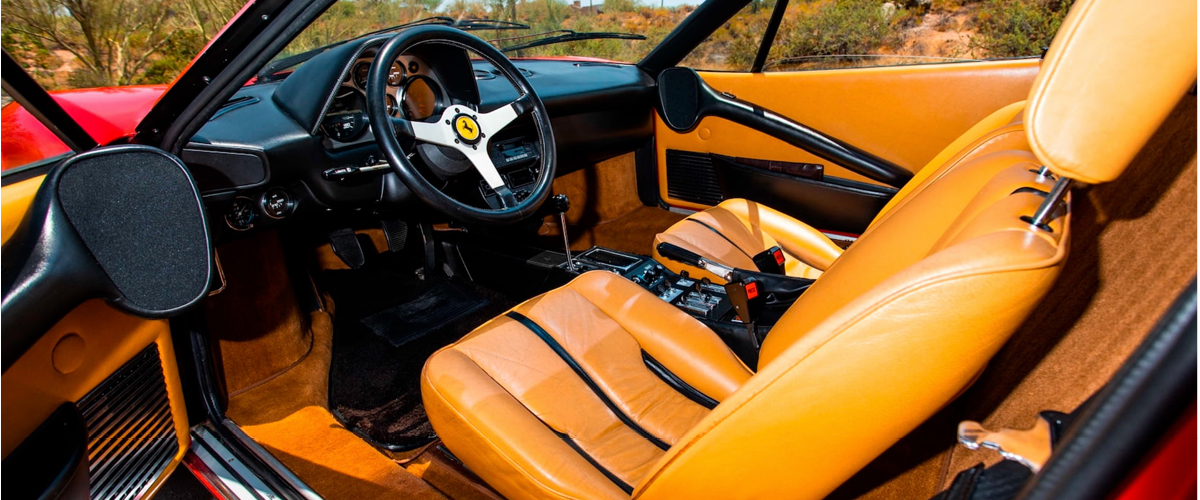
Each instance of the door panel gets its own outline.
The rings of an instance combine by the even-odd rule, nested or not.
[[[1037,58],[1004,61],[771,73],[700,72],[705,81],[714,88],[759,105],[916,172],[961,134],[994,111],[1026,97],[1041,62]],[[718,118],[705,118],[693,131],[681,134],[670,131],[656,115],[656,139],[659,193],[663,201],[674,207],[697,210],[711,206],[702,198],[678,199],[679,186],[671,193],[667,165],[667,150],[824,165],[824,176],[876,185],[881,185],[769,136]],[[755,199],[754,192],[744,193],[724,187],[725,197],[740,196]],[[803,206],[803,198],[792,201]]]
[[[133,470],[121,466],[135,462],[148,465],[141,476],[110,477],[108,485],[151,494],[178,465],[190,443],[189,426],[168,321],[141,318],[116,310],[101,299],[87,300],[57,322],[0,376],[0,404],[3,408],[0,443],[5,473],[16,472],[18,465],[6,458],[63,405],[76,405],[85,418],[88,435],[86,466],[91,465],[93,496],[97,498],[98,466],[108,464],[106,470]],[[32,201],[44,176],[0,187],[3,209],[0,219],[0,244],[9,241]]]

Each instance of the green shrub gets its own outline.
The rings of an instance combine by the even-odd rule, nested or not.
[[[605,0],[603,3],[603,11],[615,13],[618,12],[635,12],[639,7],[637,0]]]
[[[988,58],[1031,56],[1039,55],[1044,47],[1048,46],[1059,28],[1074,0],[989,0],[983,4],[976,19],[977,33],[971,42],[972,48],[983,50]]]
[[[904,9],[900,9],[890,16],[886,14],[879,0],[834,0],[819,5],[814,9],[799,11],[789,25],[782,26],[772,51],[772,60],[796,57],[868,54],[876,53],[880,47],[899,42],[901,38],[900,30],[893,24],[893,20],[904,18]]]

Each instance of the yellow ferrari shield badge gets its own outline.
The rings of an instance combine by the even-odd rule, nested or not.
[[[455,120],[455,129],[460,138],[467,142],[472,142],[478,139],[480,135],[478,123],[470,117],[465,115],[460,115]]]

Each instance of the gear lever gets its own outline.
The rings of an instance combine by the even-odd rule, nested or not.
[[[565,214],[569,210],[570,204],[568,197],[563,194],[558,194],[551,197],[549,200],[552,210],[558,213],[560,221],[560,226],[564,241],[564,249],[566,254],[567,266],[567,271],[572,272],[577,271],[569,246],[569,240]]]

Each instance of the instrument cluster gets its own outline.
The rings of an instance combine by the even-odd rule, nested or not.
[[[386,103],[388,115],[414,121],[423,120],[441,112],[445,105],[445,90],[432,76],[424,62],[414,56],[403,55],[392,63],[388,74]],[[355,60],[345,80],[335,91],[322,122],[321,129],[328,138],[339,143],[351,143],[363,139],[369,127],[366,109],[366,84],[373,58],[367,57]]]

